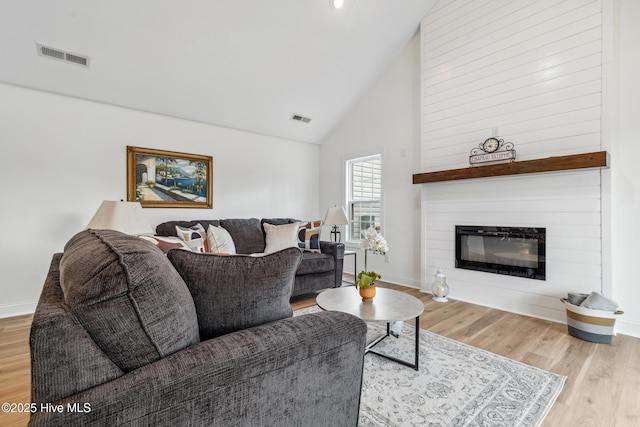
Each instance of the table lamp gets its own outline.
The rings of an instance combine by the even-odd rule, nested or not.
[[[330,233],[332,242],[341,242],[341,234],[339,226],[348,224],[347,216],[343,208],[338,206],[328,207],[324,221],[323,225],[331,225],[332,229]]]
[[[85,229],[107,229],[119,231],[126,234],[136,235],[147,234],[153,234],[154,232],[145,216],[144,216],[141,204],[137,202],[109,201],[104,200]]]

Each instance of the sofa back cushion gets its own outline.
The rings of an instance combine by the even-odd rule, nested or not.
[[[220,220],[220,224],[224,229],[228,231],[232,238],[236,249],[236,253],[241,254],[245,254],[260,253],[264,252],[265,246],[265,236],[259,219],[253,218],[248,219],[224,219]]]
[[[267,223],[273,225],[282,225],[289,224],[301,221],[296,219],[290,218],[263,218],[260,223]]]
[[[289,248],[264,256],[226,256],[211,254],[201,254],[178,250],[171,250],[167,256],[186,283],[192,295],[196,307],[201,339],[204,340],[246,328],[292,316],[292,311],[289,301],[293,288],[295,274],[302,257],[301,251],[296,248]]]
[[[86,230],[77,234],[67,243],[60,265],[60,284],[66,304],[98,345],[120,369],[127,372],[199,342],[197,319],[194,303],[184,282],[163,253],[151,243],[137,237],[110,230]]]

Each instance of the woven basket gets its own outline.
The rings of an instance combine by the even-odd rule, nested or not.
[[[565,305],[566,309],[568,332],[571,336],[587,341],[598,343],[610,343],[614,334],[615,321],[618,315],[625,314],[620,310],[612,312],[590,309],[574,305],[569,303],[565,297],[560,299]]]

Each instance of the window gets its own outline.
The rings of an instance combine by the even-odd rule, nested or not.
[[[371,226],[380,231],[382,206],[382,175],[381,154],[347,160],[347,198],[349,229],[349,240],[361,240],[364,232]]]

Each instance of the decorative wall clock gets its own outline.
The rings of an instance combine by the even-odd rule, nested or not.
[[[472,149],[470,153],[469,162],[471,166],[484,163],[507,161],[514,161],[516,158],[516,152],[514,148],[514,144],[510,142],[504,142],[504,140],[496,136],[487,139],[480,143],[478,147]]]
[[[487,139],[482,143],[480,147],[484,152],[488,153],[492,153],[498,150],[500,146],[501,142],[501,141],[493,137]]]

